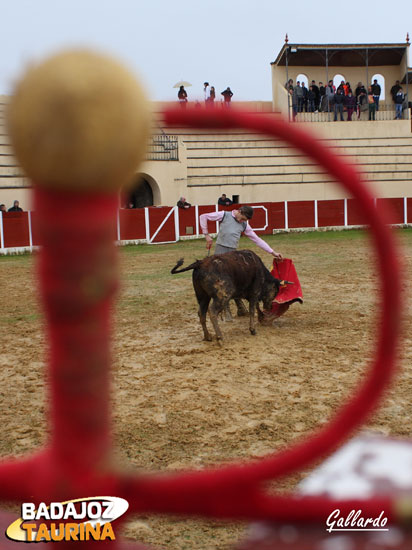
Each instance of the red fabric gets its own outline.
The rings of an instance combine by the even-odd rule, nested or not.
[[[116,252],[113,241],[113,229],[117,205],[117,195],[79,194],[56,192],[35,187],[34,201],[39,220],[39,230],[42,246],[38,259],[40,288],[47,325],[47,334],[49,341],[50,412],[52,419],[52,426],[50,430],[52,452],[47,457],[50,462],[45,473],[45,478],[62,475],[73,478],[64,489],[71,494],[78,493],[87,484],[85,480],[93,477],[92,471],[107,454],[111,445],[109,399],[110,327],[111,304],[117,284],[116,261]],[[43,488],[48,484],[48,480],[42,479]],[[66,492],[56,496],[63,499]],[[53,474],[53,462],[57,468]]]
[[[290,305],[297,301],[303,304],[303,295],[299,279],[294,265],[292,260],[286,258],[281,262],[273,261],[273,267],[270,274],[279,279],[294,283],[290,285],[288,284],[281,287],[277,296],[272,305],[270,313],[272,318],[281,316],[288,310]]]
[[[281,287],[275,301],[279,304],[296,301],[303,303],[303,295],[299,279],[294,265],[292,260],[286,258],[281,262],[273,261],[273,267],[271,272],[273,276],[281,280],[283,280],[294,283],[291,285],[286,285]]]

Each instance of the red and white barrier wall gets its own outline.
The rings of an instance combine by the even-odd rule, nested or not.
[[[365,221],[354,199],[338,199],[332,200],[289,201],[250,204],[256,209],[250,226],[259,234],[272,234],[274,230],[303,229],[315,229],[325,227],[347,227],[364,225]],[[195,238],[201,234],[199,216],[203,213],[222,209],[231,210],[237,206],[219,207],[215,205],[201,205],[185,210],[174,207],[150,207],[138,209],[119,209],[117,219],[117,225],[112,236],[119,242],[137,241],[155,244],[176,242],[182,238]],[[20,212],[0,213],[0,253],[8,253],[21,250],[32,250],[33,246],[40,245],[37,228],[36,212]],[[412,197],[376,199],[377,209],[384,203],[391,211],[390,224],[412,224]],[[218,224],[209,223],[209,231],[213,233],[218,231]]]

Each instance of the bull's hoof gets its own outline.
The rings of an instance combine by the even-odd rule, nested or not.
[[[218,343],[219,347],[222,347],[223,345],[223,340],[222,338],[218,338],[217,341],[217,345]]]
[[[212,341],[212,337],[209,335],[205,336],[204,335],[203,341]]]
[[[248,316],[249,314],[249,312],[247,310],[243,309],[238,309],[237,312],[237,316],[240,317]]]
[[[251,329],[250,327],[249,331],[250,330],[251,335],[256,335],[256,330],[255,329]]]

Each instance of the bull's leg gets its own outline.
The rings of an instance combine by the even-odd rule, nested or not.
[[[260,308],[258,303],[256,307],[258,319],[259,323],[262,323],[264,319],[264,314]]]
[[[233,322],[233,318],[231,313],[230,306],[229,302],[228,302],[225,307],[223,311],[224,318],[223,320],[227,322]]]
[[[240,316],[247,316],[248,314],[247,308],[246,308],[244,303],[241,299],[237,298],[239,299],[235,299],[235,301],[237,308],[237,315]]]
[[[215,331],[216,337],[218,341],[221,341],[223,338],[218,322],[218,316],[219,312],[223,310],[225,308],[226,304],[222,305],[220,302],[215,299],[214,299],[209,309],[209,315]]]
[[[210,300],[210,296],[206,295],[201,296],[197,296],[199,305],[198,313],[200,322],[203,330],[204,336],[204,340],[211,341],[212,337],[208,331],[206,321],[206,317],[209,305]]]
[[[250,332],[252,335],[256,335],[256,322],[255,311],[258,305],[256,300],[251,299],[249,302],[249,311],[250,321],[249,328]]]

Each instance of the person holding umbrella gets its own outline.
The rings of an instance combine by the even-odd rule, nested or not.
[[[183,85],[181,85],[178,92],[178,99],[181,106],[181,107],[185,108],[188,100],[187,99],[187,93]]]
[[[188,97],[187,93],[185,89],[185,86],[190,86],[192,85],[188,82],[184,81],[179,81],[172,87],[177,88],[179,88],[178,94],[178,100],[182,108],[185,108],[188,101]]]

